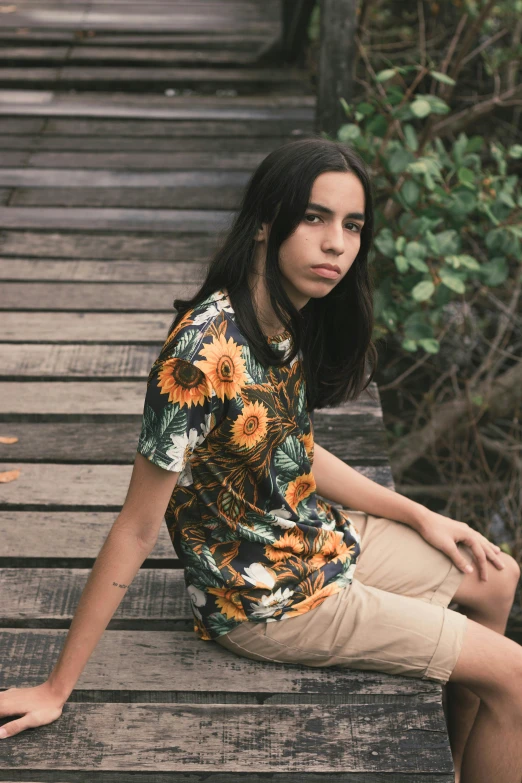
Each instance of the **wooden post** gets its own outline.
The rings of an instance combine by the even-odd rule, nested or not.
[[[282,52],[284,61],[290,63],[294,63],[301,58],[307,41],[307,30],[310,19],[316,0],[283,0],[282,7]]]
[[[339,100],[342,96],[349,104],[352,99],[353,91],[353,67],[355,43],[354,39],[357,26],[356,12],[359,0],[320,0],[320,46],[315,123],[316,132],[325,131],[335,139],[338,128],[348,120]]]

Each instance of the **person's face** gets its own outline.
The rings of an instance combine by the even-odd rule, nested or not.
[[[312,298],[319,298],[328,294],[347,274],[360,249],[361,230],[364,224],[365,198],[363,186],[355,174],[348,172],[325,172],[317,177],[313,185],[308,207],[302,220],[292,234],[280,246],[279,261],[285,290],[296,308],[300,309]],[[339,271],[328,278],[312,267],[322,264],[327,264],[337,267]],[[255,238],[263,244],[265,258],[269,226],[264,223]]]

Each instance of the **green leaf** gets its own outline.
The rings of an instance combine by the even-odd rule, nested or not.
[[[433,295],[435,288],[434,283],[430,280],[425,280],[415,285],[411,292],[414,300],[419,301],[426,301]]]
[[[401,195],[408,206],[415,206],[418,201],[420,193],[420,189],[416,182],[412,180],[406,180],[400,190]]]
[[[433,338],[425,338],[418,341],[420,345],[424,348],[427,353],[435,354],[439,352],[440,348],[440,345],[439,341]]]
[[[409,339],[404,339],[401,344],[402,348],[407,351],[412,352],[416,351],[417,349],[417,343],[415,340]]]
[[[403,255],[397,255],[394,260],[397,269],[401,274],[407,271],[409,266],[407,258]]]
[[[460,183],[464,185],[470,185],[475,186],[475,176],[474,172],[470,169],[465,167],[460,167],[458,170],[457,175]]]
[[[395,243],[395,247],[398,253],[402,253],[406,244],[407,239],[403,236],[400,236],[396,238]]]
[[[391,173],[396,175],[402,173],[408,166],[411,162],[415,160],[413,154],[408,150],[403,147],[400,147],[393,150],[389,155],[387,161],[387,165],[388,169]]]
[[[499,199],[502,203],[511,208],[516,208],[516,205],[512,197],[508,192],[502,191],[499,195]]]
[[[390,307],[387,307],[382,310],[381,314],[381,318],[390,330],[395,330],[397,325],[397,314],[394,309]]]
[[[347,142],[351,141],[360,136],[361,132],[359,126],[353,123],[349,123],[341,126],[338,132],[338,140],[342,142]]]
[[[410,107],[412,112],[416,117],[421,118],[425,117],[431,113],[431,106],[429,102],[424,99],[417,98],[413,102]]]
[[[437,96],[429,94],[417,96],[422,99],[427,101],[430,105],[432,113],[439,114],[446,114],[450,111],[450,107],[447,103]]]
[[[385,69],[376,74],[376,81],[381,83],[386,81],[394,77],[396,73],[395,69]]]
[[[508,152],[509,157],[516,159],[518,159],[522,158],[522,145],[518,144],[516,144],[509,147]]]
[[[456,81],[447,75],[437,71],[431,71],[431,76],[440,82],[449,85],[454,86],[456,83]]]
[[[418,140],[416,132],[414,128],[411,124],[406,124],[403,126],[403,130],[407,146],[413,151],[417,151],[418,147]]]
[[[506,252],[509,239],[507,232],[502,228],[494,228],[486,234],[485,243],[488,249],[494,252]]]
[[[466,153],[478,152],[482,150],[484,143],[483,137],[475,135],[471,137],[468,141],[466,149]]]
[[[416,341],[421,339],[432,338],[433,336],[433,330],[431,325],[426,322],[426,314],[421,311],[416,311],[406,318],[404,322],[404,333],[405,337]]]
[[[367,102],[362,102],[356,105],[356,110],[365,116],[370,116],[375,113],[375,109],[373,105]]]
[[[464,216],[475,209],[477,204],[477,199],[474,190],[475,186],[473,186],[473,190],[460,188],[454,191],[451,195],[452,205],[452,212],[458,217]]]
[[[342,96],[339,100],[347,117],[351,117],[351,107]]]
[[[405,254],[409,261],[418,258],[425,258],[428,253],[426,246],[416,241],[412,241],[407,243],[405,250]]]
[[[508,265],[505,258],[501,257],[497,257],[488,262],[482,264],[480,271],[486,285],[494,287],[504,283],[507,278],[509,270]]]
[[[384,137],[388,129],[388,122],[386,118],[381,114],[375,114],[366,124],[366,131],[370,134],[379,137]]]
[[[392,232],[389,228],[383,228],[375,238],[375,244],[377,248],[382,254],[392,258],[395,256],[395,245]]]
[[[457,293],[461,294],[465,293],[465,284],[463,280],[457,275],[450,270],[443,268],[439,271],[441,280],[444,285]]]
[[[473,270],[478,270],[481,268],[479,262],[475,258],[471,256],[466,254],[460,255],[449,255],[445,257],[445,262],[449,265],[456,269],[462,266],[463,267]]]
[[[454,229],[448,229],[450,230],[442,231],[435,235],[438,247],[438,254],[441,255],[454,254],[459,252],[459,237],[457,233]]]
[[[429,267],[426,262],[421,259],[422,258],[415,257],[411,258],[407,258],[411,267],[418,271],[424,272],[428,272],[430,271]]]

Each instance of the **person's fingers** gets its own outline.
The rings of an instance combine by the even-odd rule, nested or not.
[[[31,727],[30,715],[28,715],[16,720],[15,720],[3,725],[0,729],[0,738],[5,738],[9,737],[14,736],[24,730]]]
[[[476,559],[480,577],[483,581],[487,581],[488,578],[487,573],[487,560],[485,552],[480,542],[475,537],[471,537],[466,543],[470,547],[475,558]]]
[[[473,568],[468,559],[463,556],[462,551],[458,547],[456,542],[453,542],[453,546],[451,547],[451,551],[445,553],[452,559],[455,564],[461,571],[469,573],[473,572]]]

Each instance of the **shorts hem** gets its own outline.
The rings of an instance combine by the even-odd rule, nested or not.
[[[467,622],[466,616],[442,606],[443,618],[440,636],[435,651],[422,679],[431,679],[446,684],[456,664],[462,648]]]

